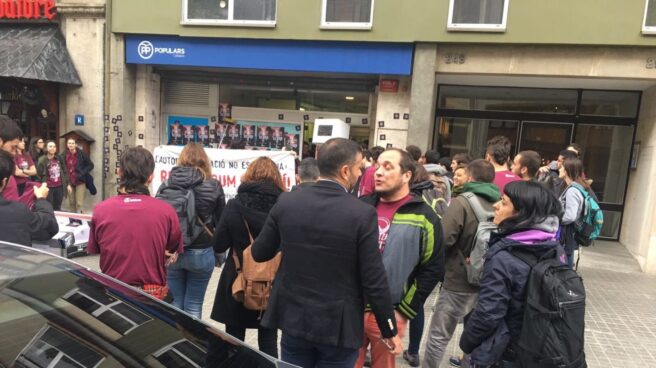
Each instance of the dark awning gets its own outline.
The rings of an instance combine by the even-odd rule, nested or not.
[[[65,40],[57,25],[36,24],[32,25],[20,24],[1,24],[0,29],[0,76],[49,81],[77,85],[82,84],[78,74],[67,50]]]

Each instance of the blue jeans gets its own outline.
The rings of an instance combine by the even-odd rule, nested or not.
[[[179,256],[176,262],[167,268],[167,278],[169,289],[174,299],[172,305],[200,319],[202,311],[202,306],[206,290],[215,265],[215,261],[213,247],[202,249],[185,249],[183,253]]]
[[[282,361],[289,363],[305,368],[353,368],[358,357],[359,349],[342,348],[321,344],[314,343],[301,338],[293,337],[283,332],[281,344]]]

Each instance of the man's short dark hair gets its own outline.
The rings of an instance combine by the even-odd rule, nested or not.
[[[350,166],[354,164],[358,153],[361,153],[361,149],[358,143],[344,138],[332,138],[325,142],[319,149],[317,161],[320,175],[324,177],[337,177],[341,168],[345,165]]]
[[[120,164],[121,174],[119,186],[124,189],[127,193],[140,193],[144,194],[148,193],[147,183],[149,178],[154,172],[154,159],[151,153],[143,147],[132,147],[125,150],[120,157]]]
[[[565,149],[559,152],[559,156],[561,156],[565,159],[576,158],[578,158],[578,155],[573,151]]]
[[[443,157],[439,159],[438,164],[443,166],[448,172],[452,172],[451,163],[452,160],[448,157]]]
[[[0,115],[0,139],[4,143],[23,137],[23,133],[19,127],[16,122],[7,116]]]
[[[495,175],[494,165],[483,159],[477,159],[470,162],[467,166],[467,170],[471,180],[476,182],[491,183],[493,182]]]
[[[411,145],[406,147],[406,150],[410,155],[414,161],[418,161],[421,157],[422,156],[422,152],[420,148],[414,145]]]
[[[412,183],[415,175],[417,164],[413,158],[407,151],[397,148],[390,148],[385,151],[394,151],[400,153],[400,160],[399,164],[402,173],[409,171],[412,173],[410,180],[410,183]]]
[[[496,136],[487,141],[487,148],[486,153],[490,155],[496,164],[501,165],[506,164],[510,156],[511,150],[511,142],[507,137],[503,136]]]
[[[541,157],[539,153],[535,151],[529,150],[525,150],[527,151],[522,151],[518,153],[519,157],[519,163],[522,167],[526,167],[528,172],[528,176],[531,178],[535,177],[541,165]]]
[[[381,153],[385,151],[385,148],[384,148],[380,146],[376,146],[372,148],[369,151],[371,155],[373,162],[376,162]]]
[[[440,156],[439,152],[436,150],[427,150],[424,155],[426,162],[426,164],[439,164]]]
[[[304,158],[301,162],[299,166],[299,175],[301,182],[314,182],[318,179],[319,175],[319,170],[317,160],[313,158]]]
[[[13,156],[6,152],[0,149],[0,187],[3,181],[10,178],[10,176],[14,174],[15,166],[14,160]]]

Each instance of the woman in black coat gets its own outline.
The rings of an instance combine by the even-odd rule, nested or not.
[[[233,253],[243,265],[242,252],[250,243],[247,229],[244,220],[248,224],[252,237],[256,238],[263,226],[265,220],[280,194],[286,190],[276,164],[270,159],[266,157],[260,157],[251,163],[242,178],[236,197],[228,201],[214,236],[214,251],[218,253],[230,250],[220,277],[213,308],[211,318],[226,325],[226,332],[244,341],[246,328],[258,328],[258,343],[260,351],[278,358],[277,339],[277,330],[269,329],[260,326],[261,312],[246,309],[243,304],[236,301],[232,295],[232,286],[237,276]]]

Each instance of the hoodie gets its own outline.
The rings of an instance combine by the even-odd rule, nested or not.
[[[526,287],[530,271],[530,267],[510,252],[508,248],[519,247],[530,250],[538,257],[556,249],[556,255],[562,264],[566,263],[563,249],[559,244],[556,237],[558,229],[558,217],[551,216],[527,229],[521,229],[503,234],[493,234],[490,240],[490,248],[486,256],[485,266],[481,281],[478,303],[467,320],[460,342],[461,349],[466,353],[471,355],[472,363],[479,365],[490,365],[499,361],[510,343],[518,339],[521,329],[525,305]]]

